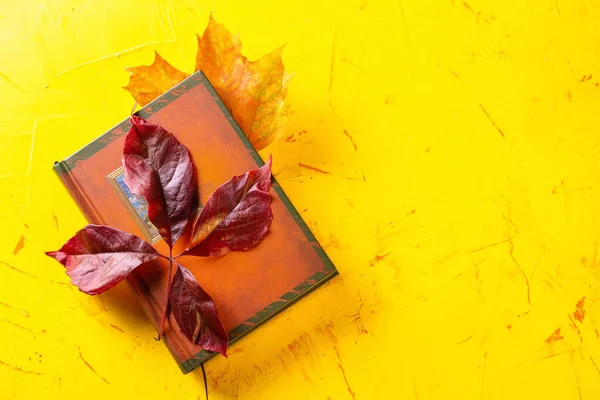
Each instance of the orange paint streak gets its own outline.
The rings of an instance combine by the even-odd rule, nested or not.
[[[559,341],[564,339],[564,336],[560,335],[561,334],[561,330],[562,329],[558,328],[545,340],[545,343],[550,344],[553,342]]]
[[[469,336],[465,339],[457,343],[457,345],[459,345],[467,342],[473,338],[474,336],[475,335],[471,335]]]
[[[78,348],[79,352],[79,356],[80,358],[89,369],[97,375],[106,383],[110,385],[110,382],[107,380],[102,376],[86,361],[82,355],[80,348]]]
[[[353,318],[353,322],[357,325],[358,332],[361,334],[368,334],[369,332],[365,328],[362,319],[361,312],[363,305],[363,303],[361,299],[360,304],[358,311],[355,314],[350,316]]]
[[[123,333],[126,332],[123,329],[116,325],[112,324],[110,324],[111,327]]]
[[[29,313],[27,310],[18,308],[6,303],[2,302],[0,302],[0,306],[2,306],[20,311],[22,313],[28,318],[30,317]]]
[[[391,253],[392,252],[387,252],[389,253],[386,253],[382,255],[376,255],[374,260],[377,262],[378,262],[384,259],[390,255]]]
[[[26,374],[41,375],[42,375],[42,373],[31,371],[25,370],[19,367],[14,366],[9,364],[2,361],[0,361],[0,364]]]
[[[352,390],[347,379],[344,368],[343,367],[341,362],[341,358],[338,350],[336,346],[334,346],[338,361],[338,366],[340,369],[342,373],[347,389],[351,396],[353,400],[355,400],[355,394]]]
[[[498,126],[485,109],[480,103],[479,105],[481,109],[488,119],[496,129],[501,135],[504,139],[505,136],[503,132]]]
[[[301,163],[298,163],[298,166],[304,168],[311,170],[327,175],[333,175],[329,172],[325,171],[318,168]]]
[[[487,245],[484,246],[470,251],[470,253],[475,253],[486,249],[492,247],[500,245],[506,243],[510,242],[513,239],[511,238],[508,239]]]
[[[546,360],[552,358],[565,355],[568,354],[572,354],[572,352],[576,350],[580,350],[582,348],[578,348],[578,349],[571,350],[563,352],[552,354],[541,358],[536,360],[534,360],[534,362],[538,362]]]
[[[513,254],[514,246],[512,240],[508,242],[510,245],[510,251],[509,253],[512,260],[522,274],[526,282],[527,296],[528,305],[531,306],[530,289],[530,285],[529,280],[527,275],[520,265],[516,260]]]
[[[463,1],[463,6],[473,13],[476,14],[477,14],[471,6],[467,3]]]
[[[18,328],[25,330],[29,332],[36,333],[38,333],[31,329],[18,324],[7,319],[3,318],[2,320],[9,324],[10,324]]]
[[[358,147],[351,135],[348,133],[346,129],[343,130],[343,131],[345,134],[350,140],[356,152],[358,149]]]
[[[291,135],[285,139],[288,142],[294,142],[297,140],[295,139],[294,138],[294,134]]]
[[[41,278],[38,277],[34,275],[28,273],[3,261],[0,261],[0,265],[1,264],[16,272],[18,272],[24,275],[40,280]],[[69,285],[66,283],[62,282],[50,281],[53,283],[65,285]]]
[[[108,311],[103,300],[102,296],[98,296],[98,300],[100,301],[102,308],[104,312],[108,312]]]
[[[390,252],[389,252],[382,255],[377,255],[369,262],[369,266],[372,267],[374,267],[376,263],[377,263],[383,260],[392,253]]]
[[[585,316],[584,304],[585,302],[586,297],[584,295],[577,303],[575,312],[573,313],[573,317],[581,323],[582,323]]]
[[[590,359],[595,368],[600,375],[600,370],[596,364],[593,358],[590,355]]]
[[[24,236],[21,236],[12,253],[14,255],[18,255],[19,252],[24,248],[25,244],[25,240]]]
[[[570,314],[569,316],[568,316],[572,324],[571,324],[576,331],[577,331],[579,338],[581,342],[583,341],[581,332],[577,326],[574,320]]]
[[[328,323],[322,326],[317,327],[317,331],[320,337],[328,339],[328,341],[335,345],[336,344],[338,340],[334,332],[334,325],[333,321],[329,321]]]
[[[416,400],[419,400],[418,391],[417,393],[416,383],[414,377],[413,378],[413,387],[415,395]]]
[[[212,377],[210,377],[212,383],[214,388],[213,390],[219,389],[219,382],[216,378]]]
[[[330,70],[329,91],[329,105],[332,106],[332,98],[333,79],[334,75],[335,57],[335,50],[337,39],[337,29],[335,29],[334,34],[332,48],[332,53],[330,66]]]

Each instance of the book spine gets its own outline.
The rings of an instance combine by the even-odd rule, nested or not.
[[[81,211],[88,222],[92,224],[103,224],[103,221],[100,215],[87,195],[73,175],[69,166],[63,161],[54,163],[54,170],[57,175]]]

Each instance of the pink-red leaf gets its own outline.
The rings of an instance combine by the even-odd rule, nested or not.
[[[228,341],[228,335],[220,319],[215,305],[212,299],[200,286],[191,272],[179,264],[173,279],[170,300],[170,306],[176,321],[184,335],[193,343],[200,345],[203,349],[218,352],[227,357],[226,353]]]
[[[245,251],[257,245],[266,234],[272,218],[270,190],[271,184],[271,157],[263,167],[234,177],[229,181],[220,186],[209,199],[195,222],[191,243],[184,255],[207,256],[220,256],[232,251]]]
[[[143,196],[148,203],[148,216],[150,220],[156,227],[167,244],[172,247],[181,235],[187,223],[191,212],[195,190],[193,174],[193,165],[188,150],[170,133],[158,125],[154,125],[139,117],[132,115],[131,120],[132,126],[125,140],[122,159],[125,175],[125,182],[133,193]]]
[[[136,236],[110,227],[98,225],[87,225],[64,244],[60,250],[52,252],[46,252],[47,255],[54,258],[65,266],[72,283],[78,287],[82,292],[93,295],[98,294],[116,285],[138,266],[146,262],[156,259],[159,255],[152,246]]]

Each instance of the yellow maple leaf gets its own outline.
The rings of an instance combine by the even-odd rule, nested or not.
[[[151,65],[126,68],[130,73],[130,79],[128,83],[124,88],[136,99],[138,104],[144,106],[189,76],[189,75],[172,66],[155,51],[155,60]]]
[[[242,46],[238,35],[233,35],[221,24],[215,21],[211,15],[206,29],[202,36],[198,36],[198,48],[195,71],[202,70],[242,130],[257,150],[261,150],[281,135],[285,119],[283,109],[289,77],[286,73],[281,57],[283,46],[254,61],[250,61],[240,53]],[[187,77],[186,74],[176,69],[157,54],[153,65],[130,68],[130,83],[125,87],[142,107]]]

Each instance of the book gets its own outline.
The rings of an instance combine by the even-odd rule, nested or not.
[[[337,274],[335,267],[274,178],[271,193],[273,218],[269,232],[258,246],[246,252],[232,252],[223,257],[183,257],[182,262],[195,276],[198,282],[212,296],[232,343]],[[203,73],[197,72],[137,112],[137,115],[165,128],[187,147],[195,165],[199,188],[199,204],[204,204],[217,187],[232,177],[264,165],[263,161],[239,127]],[[128,118],[62,162],[55,162],[54,169],[89,223],[106,225],[135,234],[147,241],[164,254],[169,249],[147,217],[147,205],[144,199],[131,193],[124,182],[121,162],[123,143],[130,126]],[[168,262],[161,259],[139,266],[127,279],[145,312],[157,330],[165,308]],[[181,332],[171,313],[163,335],[164,342],[183,373],[188,373],[215,354],[191,343]],[[182,250],[188,242],[185,232],[176,245]]]

